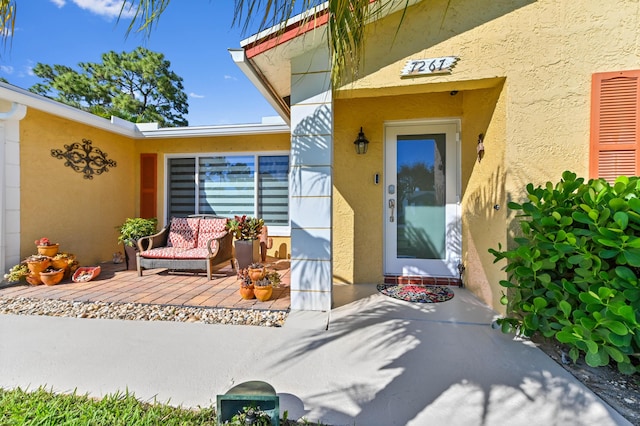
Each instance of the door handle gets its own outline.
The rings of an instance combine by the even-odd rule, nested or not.
[[[390,216],[389,220],[390,222],[394,222],[394,218],[395,200],[393,199],[389,199],[388,204],[390,211]]]

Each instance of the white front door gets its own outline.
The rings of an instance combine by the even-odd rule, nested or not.
[[[387,123],[385,127],[385,219],[385,275],[411,275],[443,277],[456,277],[461,256],[461,232],[459,206],[460,197],[458,132],[459,120],[434,122],[407,122]]]

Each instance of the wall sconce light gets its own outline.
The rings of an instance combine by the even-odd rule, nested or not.
[[[483,142],[484,138],[484,134],[480,133],[478,137],[477,148],[477,152],[478,162],[482,162],[481,161],[484,156],[485,150]]]
[[[362,127],[361,128],[358,137],[354,142],[355,147],[357,155],[358,154],[365,154],[367,151],[369,142],[364,135]]]

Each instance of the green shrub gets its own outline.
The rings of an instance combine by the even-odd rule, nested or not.
[[[506,288],[508,296],[503,294],[502,303],[507,304],[507,316],[498,321],[505,333],[514,330],[525,336],[533,336],[536,332],[570,346],[569,354],[574,363],[583,352],[587,364],[594,367],[608,365],[613,359],[621,372],[631,374],[640,371],[638,364],[640,353],[640,179],[636,177],[619,177],[612,186],[602,179],[586,181],[570,172],[564,172],[561,181],[555,185],[549,182],[543,187],[534,187],[531,183],[526,186],[528,201],[522,204],[511,202],[507,207],[518,212],[522,234],[514,239],[514,248],[510,250],[489,250],[495,257],[495,262],[506,259],[507,280],[500,281],[500,285]]]
[[[157,218],[141,218],[127,218],[121,226],[117,227],[119,234],[118,239],[118,243],[131,246],[135,246],[135,242],[142,237],[153,235],[157,232]]]

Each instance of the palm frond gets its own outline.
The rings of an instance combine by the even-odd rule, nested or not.
[[[12,38],[14,31],[15,26],[16,8],[16,0],[0,0],[0,23],[1,27],[0,30],[1,32],[0,37],[4,45],[6,46],[7,41]]]
[[[119,16],[118,21],[125,16],[131,16],[131,21],[126,32],[127,37],[132,31],[137,32],[144,32],[146,36],[149,36],[153,28],[158,22],[161,15],[170,3],[170,0],[123,0]]]

